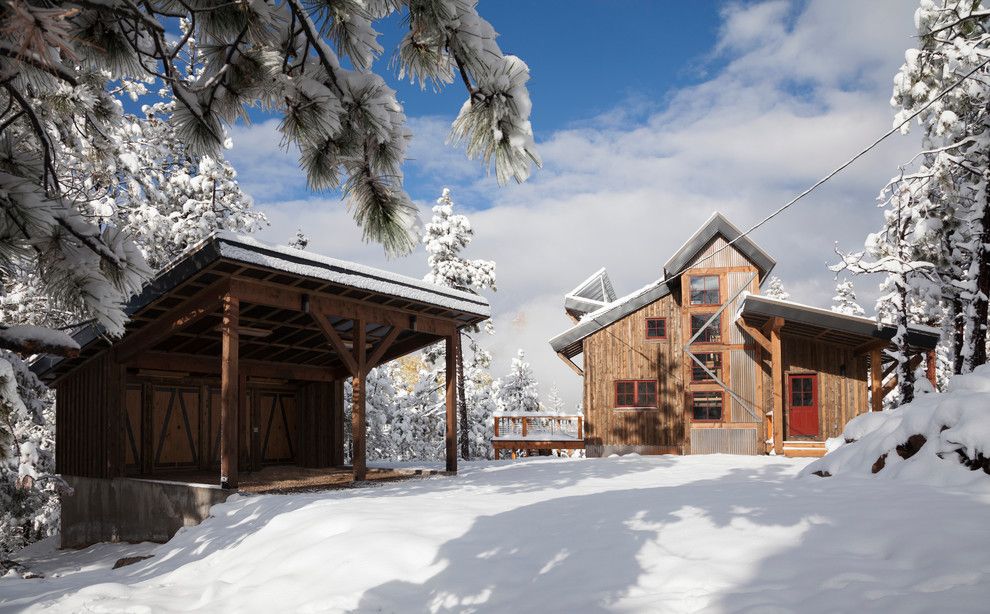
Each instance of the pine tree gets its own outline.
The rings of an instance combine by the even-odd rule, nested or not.
[[[296,233],[289,242],[289,246],[301,250],[305,250],[309,243],[309,237],[303,233],[301,229],[298,229]]]
[[[865,311],[857,302],[854,285],[847,278],[837,282],[831,310],[837,313],[856,316],[865,316]]]
[[[465,259],[460,254],[473,240],[473,231],[467,216],[453,213],[454,203],[448,188],[444,188],[433,209],[433,217],[425,227],[423,241],[428,257],[429,272],[424,280],[440,285],[466,291],[496,290],[495,263],[490,261]],[[476,325],[459,330],[461,350],[457,360],[457,396],[458,402],[460,450],[462,458],[469,459],[471,450],[471,425],[482,417],[470,415],[466,386],[469,375],[465,371],[464,340],[475,364],[490,363],[490,358],[473,337],[482,329]],[[427,361],[435,365],[442,364],[445,349],[439,344],[427,350]],[[494,332],[489,320],[484,327],[489,334]]]
[[[521,348],[512,360],[510,372],[500,380],[497,402],[499,413],[539,412],[540,408],[538,385],[536,378],[529,363],[525,361],[525,353]]]
[[[781,281],[779,277],[771,277],[769,282],[767,284],[767,288],[762,294],[768,298],[773,298],[778,300],[785,301],[791,297],[784,288],[784,282]]]
[[[556,384],[552,384],[547,397],[546,407],[548,412],[552,414],[563,414],[565,404],[563,400],[560,396],[559,390]]]

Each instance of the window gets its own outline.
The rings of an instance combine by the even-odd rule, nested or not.
[[[721,340],[721,316],[715,318],[712,322],[696,339],[694,343],[719,343]],[[691,333],[692,337],[700,331],[705,323],[713,314],[709,313],[699,314],[691,314],[690,318],[691,322]]]
[[[718,352],[710,353],[695,353],[694,356],[698,358],[710,371],[714,372],[715,376],[722,380],[722,354]],[[692,381],[696,382],[703,381],[713,381],[712,377],[694,361],[692,359]]]
[[[657,406],[657,382],[652,380],[624,380],[615,382],[615,407],[624,407],[653,408]]]
[[[808,375],[806,376],[790,376],[791,386],[791,407],[812,407],[816,405],[814,386],[814,375]]]
[[[690,305],[717,305],[720,303],[719,280],[719,275],[706,275],[704,276],[692,276],[690,279]]]
[[[667,337],[666,330],[666,318],[648,318],[646,321],[646,339],[664,339]]]
[[[693,420],[698,421],[720,421],[722,418],[723,400],[723,394],[720,392],[694,392],[692,395],[692,412]]]

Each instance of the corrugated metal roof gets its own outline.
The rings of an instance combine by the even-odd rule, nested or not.
[[[752,262],[759,270],[761,280],[767,276],[775,266],[776,261],[765,252],[719,212],[715,212],[698,231],[693,234],[675,253],[664,266],[664,275],[668,278],[674,278],[678,276],[696,254],[703,249],[715,237],[720,235],[730,242],[735,242],[731,245]]]

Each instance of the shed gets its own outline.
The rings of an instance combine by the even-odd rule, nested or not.
[[[355,481],[367,478],[364,381],[371,368],[439,342],[446,343],[446,470],[456,472],[455,358],[459,349],[459,328],[488,319],[491,311],[485,298],[382,270],[232,234],[218,233],[197,244],[158,274],[125,308],[130,320],[121,339],[110,340],[93,324],[73,335],[82,349],[76,358],[42,357],[31,368],[56,391],[57,469],[77,491],[87,492],[88,502],[69,501],[63,514],[63,545],[80,545],[108,539],[167,539],[179,526],[200,520],[213,502],[236,490],[245,474],[255,476],[266,466],[288,466],[306,469],[344,467],[344,379],[352,378],[352,470]],[[145,508],[170,504],[171,524],[148,519],[161,510]]]

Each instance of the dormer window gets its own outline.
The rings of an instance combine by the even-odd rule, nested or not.
[[[690,277],[690,305],[718,305],[720,302],[719,279],[719,275],[701,275]]]

